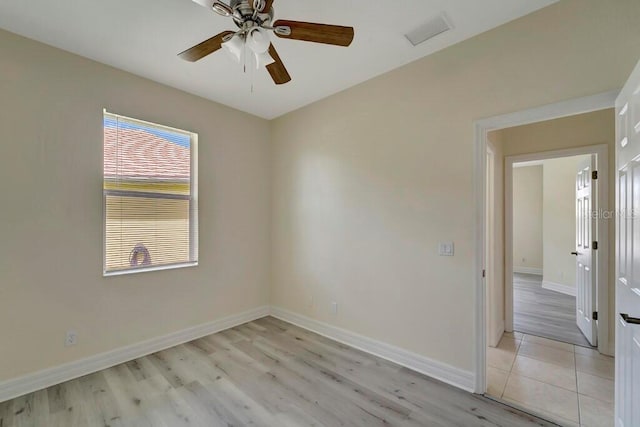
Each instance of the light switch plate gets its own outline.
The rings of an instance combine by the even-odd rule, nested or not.
[[[452,242],[440,242],[439,245],[439,255],[442,256],[454,256],[454,243]]]

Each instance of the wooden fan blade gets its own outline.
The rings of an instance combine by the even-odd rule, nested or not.
[[[262,12],[268,13],[270,10],[273,4],[274,0],[266,0],[265,2],[265,6],[263,7]]]
[[[264,5],[259,11],[259,12],[264,13],[268,13],[270,10],[273,4],[274,0],[265,0]],[[250,8],[255,10],[254,7],[254,0],[249,0],[249,6]],[[196,1],[198,0],[193,0]]]
[[[283,63],[278,54],[272,43],[269,48],[269,55],[273,58],[275,62],[267,65],[266,68],[270,74],[276,85],[284,84],[292,80]]]
[[[282,35],[275,32],[278,37],[305,41],[342,46],[349,46],[353,40],[354,36],[354,31],[353,27],[348,27],[295,21],[283,20],[278,20],[273,25],[274,27],[285,26],[291,29],[291,35]]]
[[[223,42],[223,38],[234,33],[233,31],[225,31],[186,50],[178,54],[179,57],[187,61],[194,62],[199,60],[221,48]]]

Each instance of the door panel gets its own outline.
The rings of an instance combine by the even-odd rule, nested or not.
[[[616,101],[616,206],[618,214],[616,224],[616,244],[617,248],[616,279],[616,369],[615,426],[620,427],[640,426],[640,357],[640,126],[640,62]]]
[[[576,289],[576,324],[592,346],[597,346],[597,325],[593,317],[596,305],[596,278],[594,264],[595,258],[593,254],[592,239],[596,216],[592,212],[592,201],[596,196],[596,187],[592,180],[592,173],[596,166],[596,156],[592,155],[579,165],[576,176]]]

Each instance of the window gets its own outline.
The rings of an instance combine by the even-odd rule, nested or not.
[[[108,275],[198,265],[197,188],[196,134],[112,114],[104,111],[104,163],[103,186],[105,215],[104,226],[104,274]]]

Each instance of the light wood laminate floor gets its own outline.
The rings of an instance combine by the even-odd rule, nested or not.
[[[530,274],[515,273],[513,278],[514,298],[514,330],[523,333],[547,338],[586,347],[591,347],[589,343],[576,325],[576,303],[574,297],[550,290],[542,288],[542,276]]]
[[[547,422],[485,398],[462,391],[404,368],[270,317],[247,324],[6,402],[0,404],[0,426],[101,426],[257,426],[508,426],[551,425]]]

